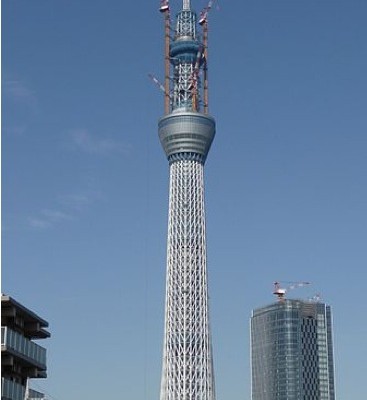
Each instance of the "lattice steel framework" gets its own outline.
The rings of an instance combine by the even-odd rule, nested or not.
[[[170,170],[170,190],[167,259],[166,306],[165,333],[161,400],[195,399],[199,400],[214,400],[214,383],[211,345],[209,323],[206,255],[203,165],[200,161],[182,160],[172,164]]]
[[[169,70],[167,60],[170,62],[172,75],[170,86],[170,93],[166,93],[166,99],[171,99],[169,106],[165,103],[166,114],[159,122],[159,137],[170,165],[170,183],[167,252],[165,323],[161,388],[161,400],[215,400],[212,348],[209,321],[206,242],[204,196],[204,164],[215,134],[215,120],[207,114],[207,107],[204,107],[204,114],[200,112],[200,71],[206,68],[205,44],[199,41],[196,31],[196,15],[191,9],[190,1],[183,0],[182,10],[178,12],[174,39],[168,38],[169,5],[167,0],[162,0],[160,11],[165,13],[166,51],[166,71]]]

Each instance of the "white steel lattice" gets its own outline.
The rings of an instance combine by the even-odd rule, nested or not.
[[[170,187],[167,262],[164,346],[162,379],[161,386],[161,400],[215,400],[213,367],[209,320],[205,224],[203,164],[197,161],[189,160],[181,160],[170,164]]]
[[[175,107],[180,108],[185,106],[192,107],[192,92],[194,81],[194,66],[190,63],[184,63],[182,64],[178,64],[175,68],[175,77],[176,77],[174,85],[173,96]]]

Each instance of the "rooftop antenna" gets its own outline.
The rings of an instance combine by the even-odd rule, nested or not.
[[[190,4],[190,0],[183,0],[183,10],[190,10],[191,8]]]

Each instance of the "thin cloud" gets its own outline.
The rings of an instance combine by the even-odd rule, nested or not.
[[[63,195],[59,197],[59,199],[60,203],[70,208],[79,210],[83,209],[91,203],[92,201],[91,197],[84,194],[70,194],[66,195]]]
[[[88,154],[101,155],[103,156],[112,154],[114,153],[118,153],[126,155],[130,153],[131,146],[111,139],[105,138],[101,138],[91,134],[85,130],[81,129],[79,130],[75,130],[71,132],[72,139],[74,144],[76,148]]]
[[[78,218],[76,217],[92,204],[103,197],[98,191],[90,191],[86,192],[59,195],[57,198],[57,202],[58,206],[55,208],[44,208],[34,215],[27,218],[28,227],[29,226],[34,229],[41,230],[49,229],[63,223],[72,221]]]
[[[88,190],[80,193],[74,193],[62,195],[58,197],[58,201],[63,207],[67,209],[79,212],[85,209],[90,206],[97,201],[104,200],[104,195],[97,191],[93,190]]]
[[[41,211],[42,215],[50,221],[52,222],[56,222],[64,220],[69,220],[73,219],[70,215],[62,211],[45,209]]]
[[[51,225],[51,223],[49,221],[35,217],[29,217],[28,220],[29,225],[33,228],[36,229],[46,229],[50,227]]]
[[[33,91],[28,88],[24,83],[19,80],[5,80],[3,83],[3,91],[4,95],[11,99],[15,101],[24,103],[31,107],[35,110],[37,106],[37,100],[35,95]]]
[[[25,84],[21,80],[4,78],[2,81],[3,110],[3,123],[2,130],[4,134],[14,136],[22,136],[27,132],[29,124],[35,116],[39,115],[40,110],[38,100],[34,91],[33,91]]]
[[[50,228],[55,225],[63,221],[66,221],[74,219],[71,215],[66,213],[62,211],[57,210],[43,209],[36,217],[32,216],[28,218],[28,224],[33,228],[42,230]]]

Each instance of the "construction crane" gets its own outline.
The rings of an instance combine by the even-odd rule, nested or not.
[[[193,101],[193,109],[198,112],[198,104],[199,100],[198,85],[199,76],[200,68],[201,63],[204,57],[203,53],[204,49],[204,45],[200,45],[199,48],[196,58],[196,61],[194,66],[194,70],[192,76],[192,81]],[[204,61],[205,63],[205,58]]]
[[[208,14],[214,3],[214,0],[210,0],[208,4],[202,11],[199,18],[198,22],[201,26],[202,25],[206,23],[207,23],[207,18]]]
[[[170,102],[170,80],[169,76],[170,70],[170,58],[169,54],[170,48],[170,31],[171,27],[170,18],[170,13],[169,0],[161,0],[159,11],[164,15],[165,31],[165,40],[164,63],[165,68],[164,88],[165,98],[164,102],[164,106],[165,114],[169,114]]]
[[[166,90],[164,85],[153,75],[149,73],[148,76],[159,89],[164,93],[166,93]],[[171,98],[171,94],[169,93],[168,92],[168,97]]]
[[[200,112],[200,105],[203,104],[203,113],[208,114],[208,35],[208,14],[216,0],[209,0],[208,4],[202,11],[197,21],[202,29],[202,40],[196,34],[196,29],[193,29],[190,35],[182,35],[181,29],[188,29],[187,20],[184,24],[182,17],[178,19],[182,22],[176,27],[173,39],[171,36],[171,6],[169,0],[160,0],[159,12],[164,16],[164,36],[165,40],[164,53],[164,79],[161,84],[154,76],[149,75],[152,80],[164,93],[164,109],[166,115],[170,113],[171,108],[175,108],[178,104],[182,106],[192,107],[192,111]],[[187,13],[192,14],[189,0],[183,0],[183,10],[178,15],[182,13]],[[176,57],[182,53],[182,46],[186,46],[190,60]],[[183,74],[183,79],[175,81],[175,75]],[[203,74],[203,84],[201,87],[200,73],[202,68]],[[197,18],[193,16],[192,23],[195,24]],[[173,77],[169,76],[173,65]],[[182,38],[177,41],[177,34]],[[195,57],[193,50],[197,51]],[[187,76],[185,71],[190,71]],[[178,72],[181,67],[181,72]]]
[[[169,10],[169,0],[161,0],[161,4],[159,10],[159,11],[163,13]]]
[[[317,303],[321,301],[321,294],[318,293],[313,296],[309,298],[308,297],[308,301]]]
[[[203,98],[204,108],[204,113],[207,114],[208,112],[208,70],[207,65],[208,55],[208,14],[214,4],[214,0],[209,0],[208,4],[202,11],[199,18],[198,22],[203,28],[203,48],[204,46],[203,55],[204,62],[203,73],[203,92],[204,100]]]
[[[284,301],[286,293],[290,290],[310,284],[310,282],[283,282],[278,281],[274,282],[274,289],[273,294],[277,297],[278,301]],[[282,282],[288,284],[288,286],[284,287],[281,286]]]
[[[204,83],[204,88],[203,93],[204,97],[203,101],[204,105],[204,113],[207,114],[208,112],[208,85],[207,62],[207,58],[208,54],[207,50],[208,46],[208,14],[214,3],[214,1],[210,0],[207,6],[201,11],[200,16],[198,20],[199,25],[203,26],[203,40],[202,44],[199,48],[192,78],[193,86],[193,106],[194,110],[198,110],[198,86],[199,72],[201,63],[203,63]]]

